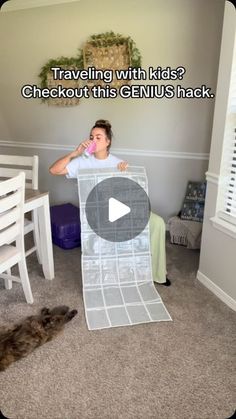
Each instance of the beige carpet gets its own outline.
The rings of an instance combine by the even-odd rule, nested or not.
[[[172,322],[153,323],[93,331],[88,331],[85,321],[82,298],[80,268],[80,252],[78,248],[68,252],[54,246],[56,278],[51,282],[44,280],[41,269],[33,255],[28,258],[28,266],[35,302],[33,306],[26,305],[20,286],[15,283],[12,291],[5,290],[0,282],[0,312],[1,324],[13,323],[47,305],[51,307],[58,304],[66,304],[73,308],[79,308],[79,315],[68,324],[63,334],[40,348],[26,358],[16,363],[0,374],[0,409],[10,419],[170,419],[226,419],[232,415],[236,405],[235,370],[236,330],[235,326],[236,314],[195,279],[198,263],[199,252],[167,243],[168,271],[173,284],[169,287],[156,286],[172,318]]]

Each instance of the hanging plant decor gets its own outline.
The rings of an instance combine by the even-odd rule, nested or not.
[[[66,79],[58,80],[54,80],[53,75],[51,68],[56,67],[60,67],[64,70],[74,70],[83,69],[83,60],[82,53],[79,49],[79,53],[77,57],[73,57],[69,58],[65,57],[61,57],[57,59],[52,59],[47,62],[41,70],[39,76],[41,79],[41,87],[42,89],[46,87],[50,89],[56,87],[60,85],[65,88],[71,88],[73,89],[81,87],[81,81],[72,79],[73,80],[64,80]],[[76,98],[51,98],[47,99],[43,99],[50,105],[61,106],[73,106],[78,104],[80,99]]]
[[[127,80],[118,80],[115,76],[115,70],[123,70],[128,69],[128,67],[141,67],[141,57],[140,53],[136,47],[134,41],[129,37],[125,37],[120,34],[116,34],[112,31],[90,36],[83,49],[84,65],[85,68],[89,67],[93,67],[104,70],[108,69],[113,70],[113,81],[109,84],[110,86],[118,89],[121,85],[129,83]],[[98,84],[104,87],[105,83],[98,80],[90,81],[89,85],[94,85]]]
[[[115,70],[125,70],[130,67],[134,68],[141,67],[141,55],[134,42],[131,38],[111,31],[90,36],[82,49],[79,49],[78,56],[69,58],[63,56],[57,59],[51,59],[43,66],[39,75],[41,82],[41,89],[46,88],[51,89],[60,85],[64,88],[69,88],[74,89],[79,88],[84,84],[90,87],[97,85],[105,86],[106,84],[117,89],[123,85],[131,82],[128,80],[118,80],[115,76]],[[107,84],[101,80],[67,80],[63,79],[59,80],[54,80],[53,76],[52,67],[59,67],[64,70],[82,70],[90,67],[94,67],[99,70],[113,70],[113,80]],[[49,98],[44,100],[50,105],[63,106],[70,106],[77,105],[80,99],[76,98]]]

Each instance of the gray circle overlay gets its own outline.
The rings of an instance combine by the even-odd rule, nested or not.
[[[124,177],[113,177],[104,180],[97,184],[91,191],[87,198],[85,210],[88,223],[94,232],[105,240],[113,242],[123,242],[132,239],[141,233],[145,228],[149,220],[151,207],[149,199],[145,191],[139,184],[134,181]],[[131,211],[127,214],[113,222],[109,221],[109,198],[113,198],[130,207]]]

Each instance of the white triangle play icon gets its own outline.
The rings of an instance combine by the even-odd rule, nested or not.
[[[117,220],[127,214],[130,213],[131,209],[126,205],[119,201],[113,198],[110,198],[109,201],[109,221],[112,222],[113,222]]]

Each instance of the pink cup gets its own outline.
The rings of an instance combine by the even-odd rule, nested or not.
[[[95,152],[96,148],[96,143],[97,142],[93,141],[92,142],[85,150],[83,154],[86,158],[90,157],[92,153],[93,154]]]

